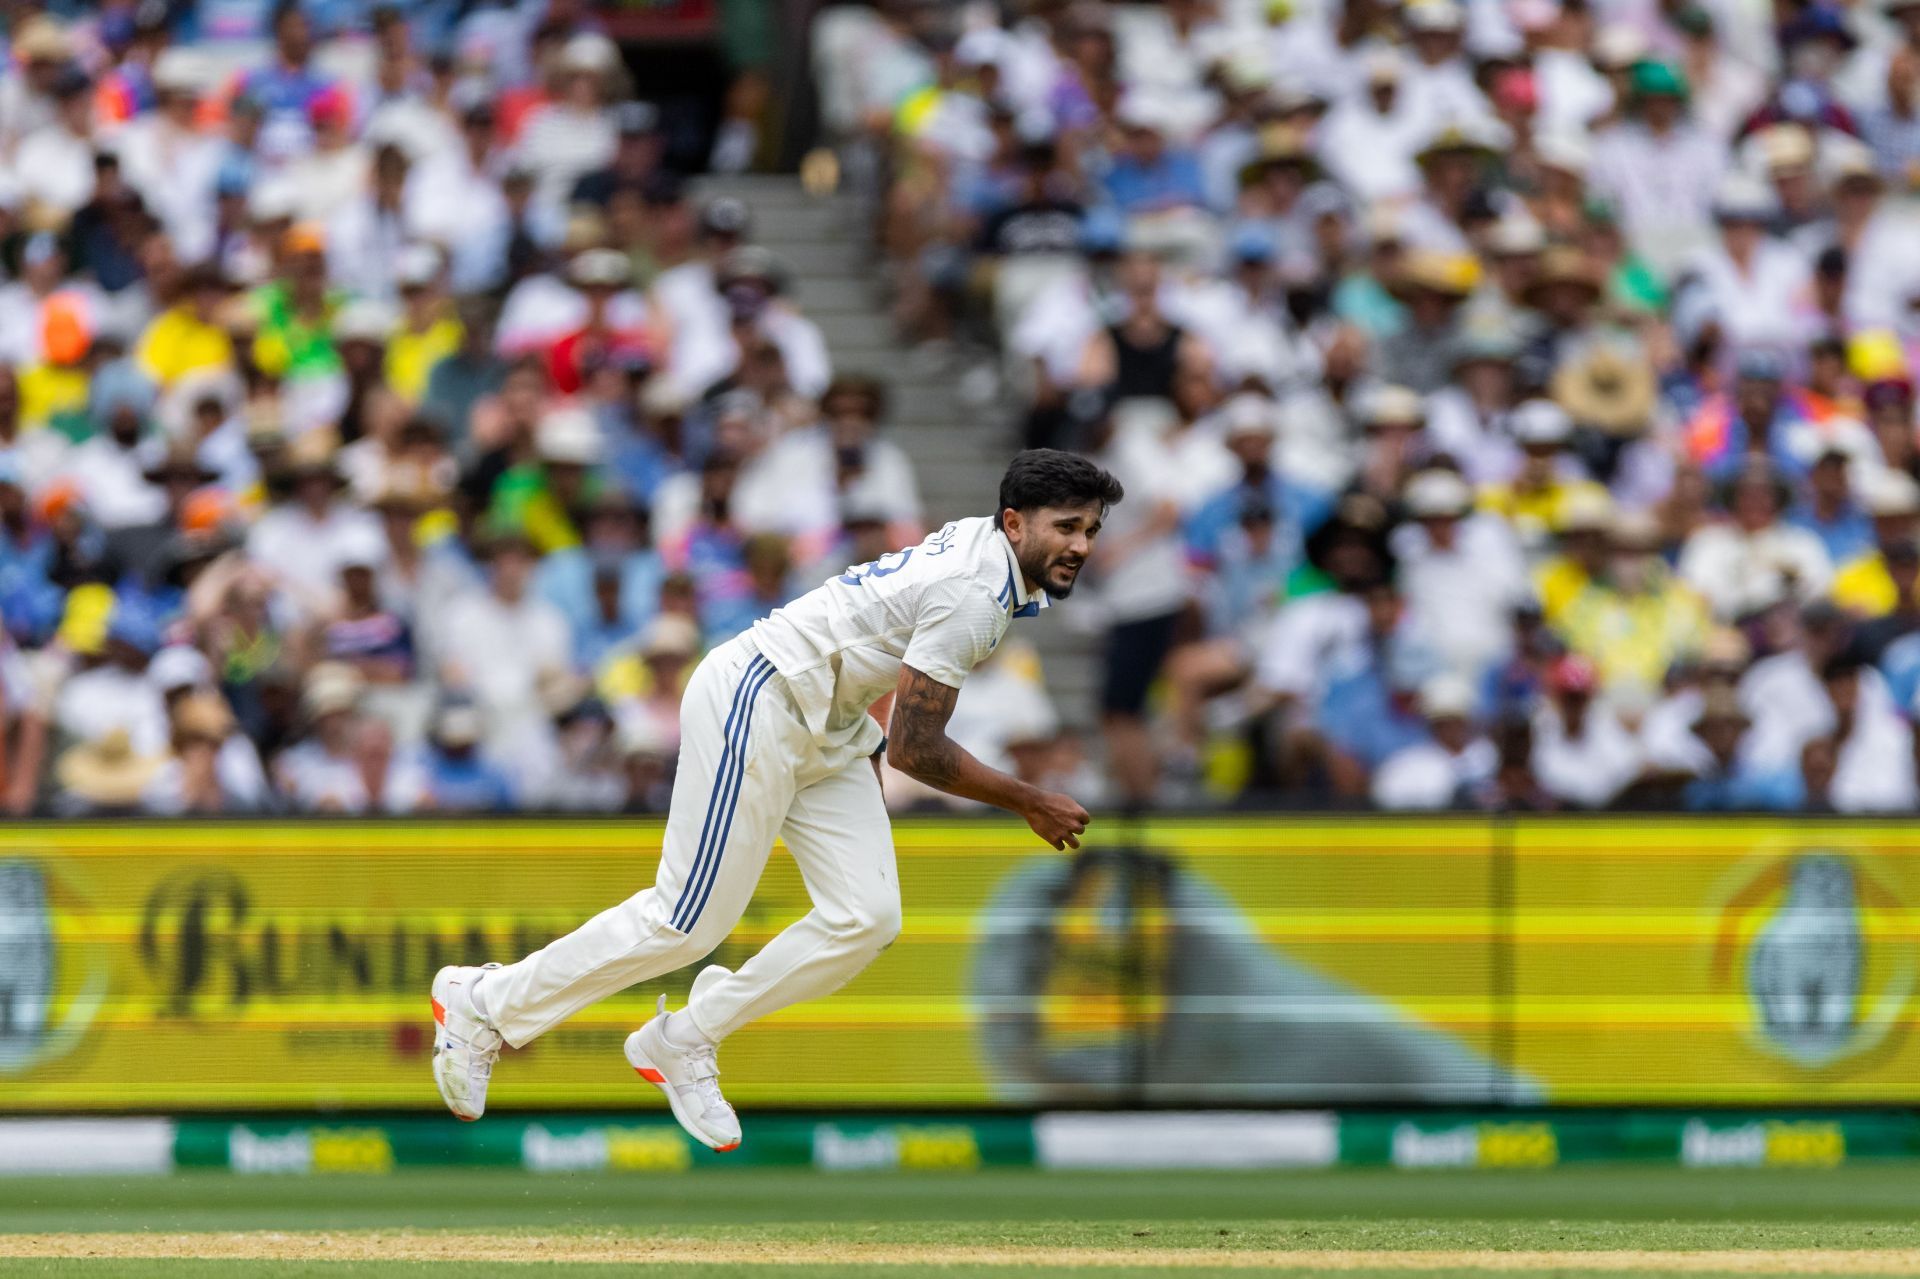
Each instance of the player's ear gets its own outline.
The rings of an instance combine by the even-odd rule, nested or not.
[[[1010,507],[1003,510],[1001,517],[1001,528],[1011,542],[1018,543],[1022,536],[1024,523],[1022,513],[1018,510]]]

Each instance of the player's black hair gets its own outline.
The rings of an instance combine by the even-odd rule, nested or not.
[[[994,523],[999,527],[1008,509],[1024,512],[1046,507],[1075,506],[1097,501],[1105,511],[1124,498],[1123,486],[1114,476],[1083,456],[1056,449],[1030,449],[1017,454],[1002,477]]]

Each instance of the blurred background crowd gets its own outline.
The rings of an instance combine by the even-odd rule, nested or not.
[[[1920,4],[1619,0],[1172,0],[1151,4],[886,0],[811,17],[818,147],[799,168],[808,190],[858,192],[904,365],[938,369],[972,409],[945,426],[997,466],[1023,443],[1089,452],[1127,485],[1071,606],[1034,625],[1075,627],[1067,657],[1019,632],[963,691],[954,733],[988,760],[1102,805],[1902,812],[1920,805],[1920,452],[1911,366],[1920,344]],[[7,6],[0,130],[0,808],[11,813],[662,811],[672,783],[679,691],[699,655],[797,594],[990,502],[889,438],[890,381],[839,368],[751,207],[697,176],[766,164],[774,95],[744,74],[703,129],[684,129],[600,9],[574,0],[144,4]],[[1084,708],[1050,695],[1069,662],[1091,666]],[[897,808],[943,802],[891,774]]]

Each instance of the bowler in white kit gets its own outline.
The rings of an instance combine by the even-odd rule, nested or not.
[[[814,908],[735,971],[710,965],[696,977],[684,1009],[659,1013],[626,1039],[625,1057],[642,1077],[661,1088],[681,1125],[702,1144],[725,1152],[741,1143],[740,1123],[719,1087],[716,1045],[748,1022],[791,1004],[832,993],[865,968],[899,934],[901,909],[888,816],[878,779],[882,751],[896,768],[937,789],[1015,812],[1055,849],[1075,847],[1090,818],[1080,803],[982,765],[945,734],[960,684],[995,648],[1011,623],[1069,595],[1121,485],[1082,456],[1034,449],[1015,457],[1002,479],[996,516],[958,519],[913,546],[848,569],[710,652],[694,671],[682,700],[679,762],[655,884],[515,964],[443,968],[432,982],[435,1081],[446,1104],[460,1119],[478,1119],[502,1042],[522,1047],[591,1003],[705,957],[726,937],[750,901],[776,838],[784,840],[803,877]],[[887,733],[869,711],[890,692],[895,694]]]

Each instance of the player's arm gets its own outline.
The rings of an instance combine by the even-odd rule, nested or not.
[[[1070,797],[1038,788],[981,763],[948,736],[946,729],[956,703],[958,689],[904,664],[895,691],[887,755],[894,767],[926,785],[946,793],[990,804],[1021,815],[1038,835],[1056,849],[1079,848],[1078,836],[1091,820],[1085,809]]]

